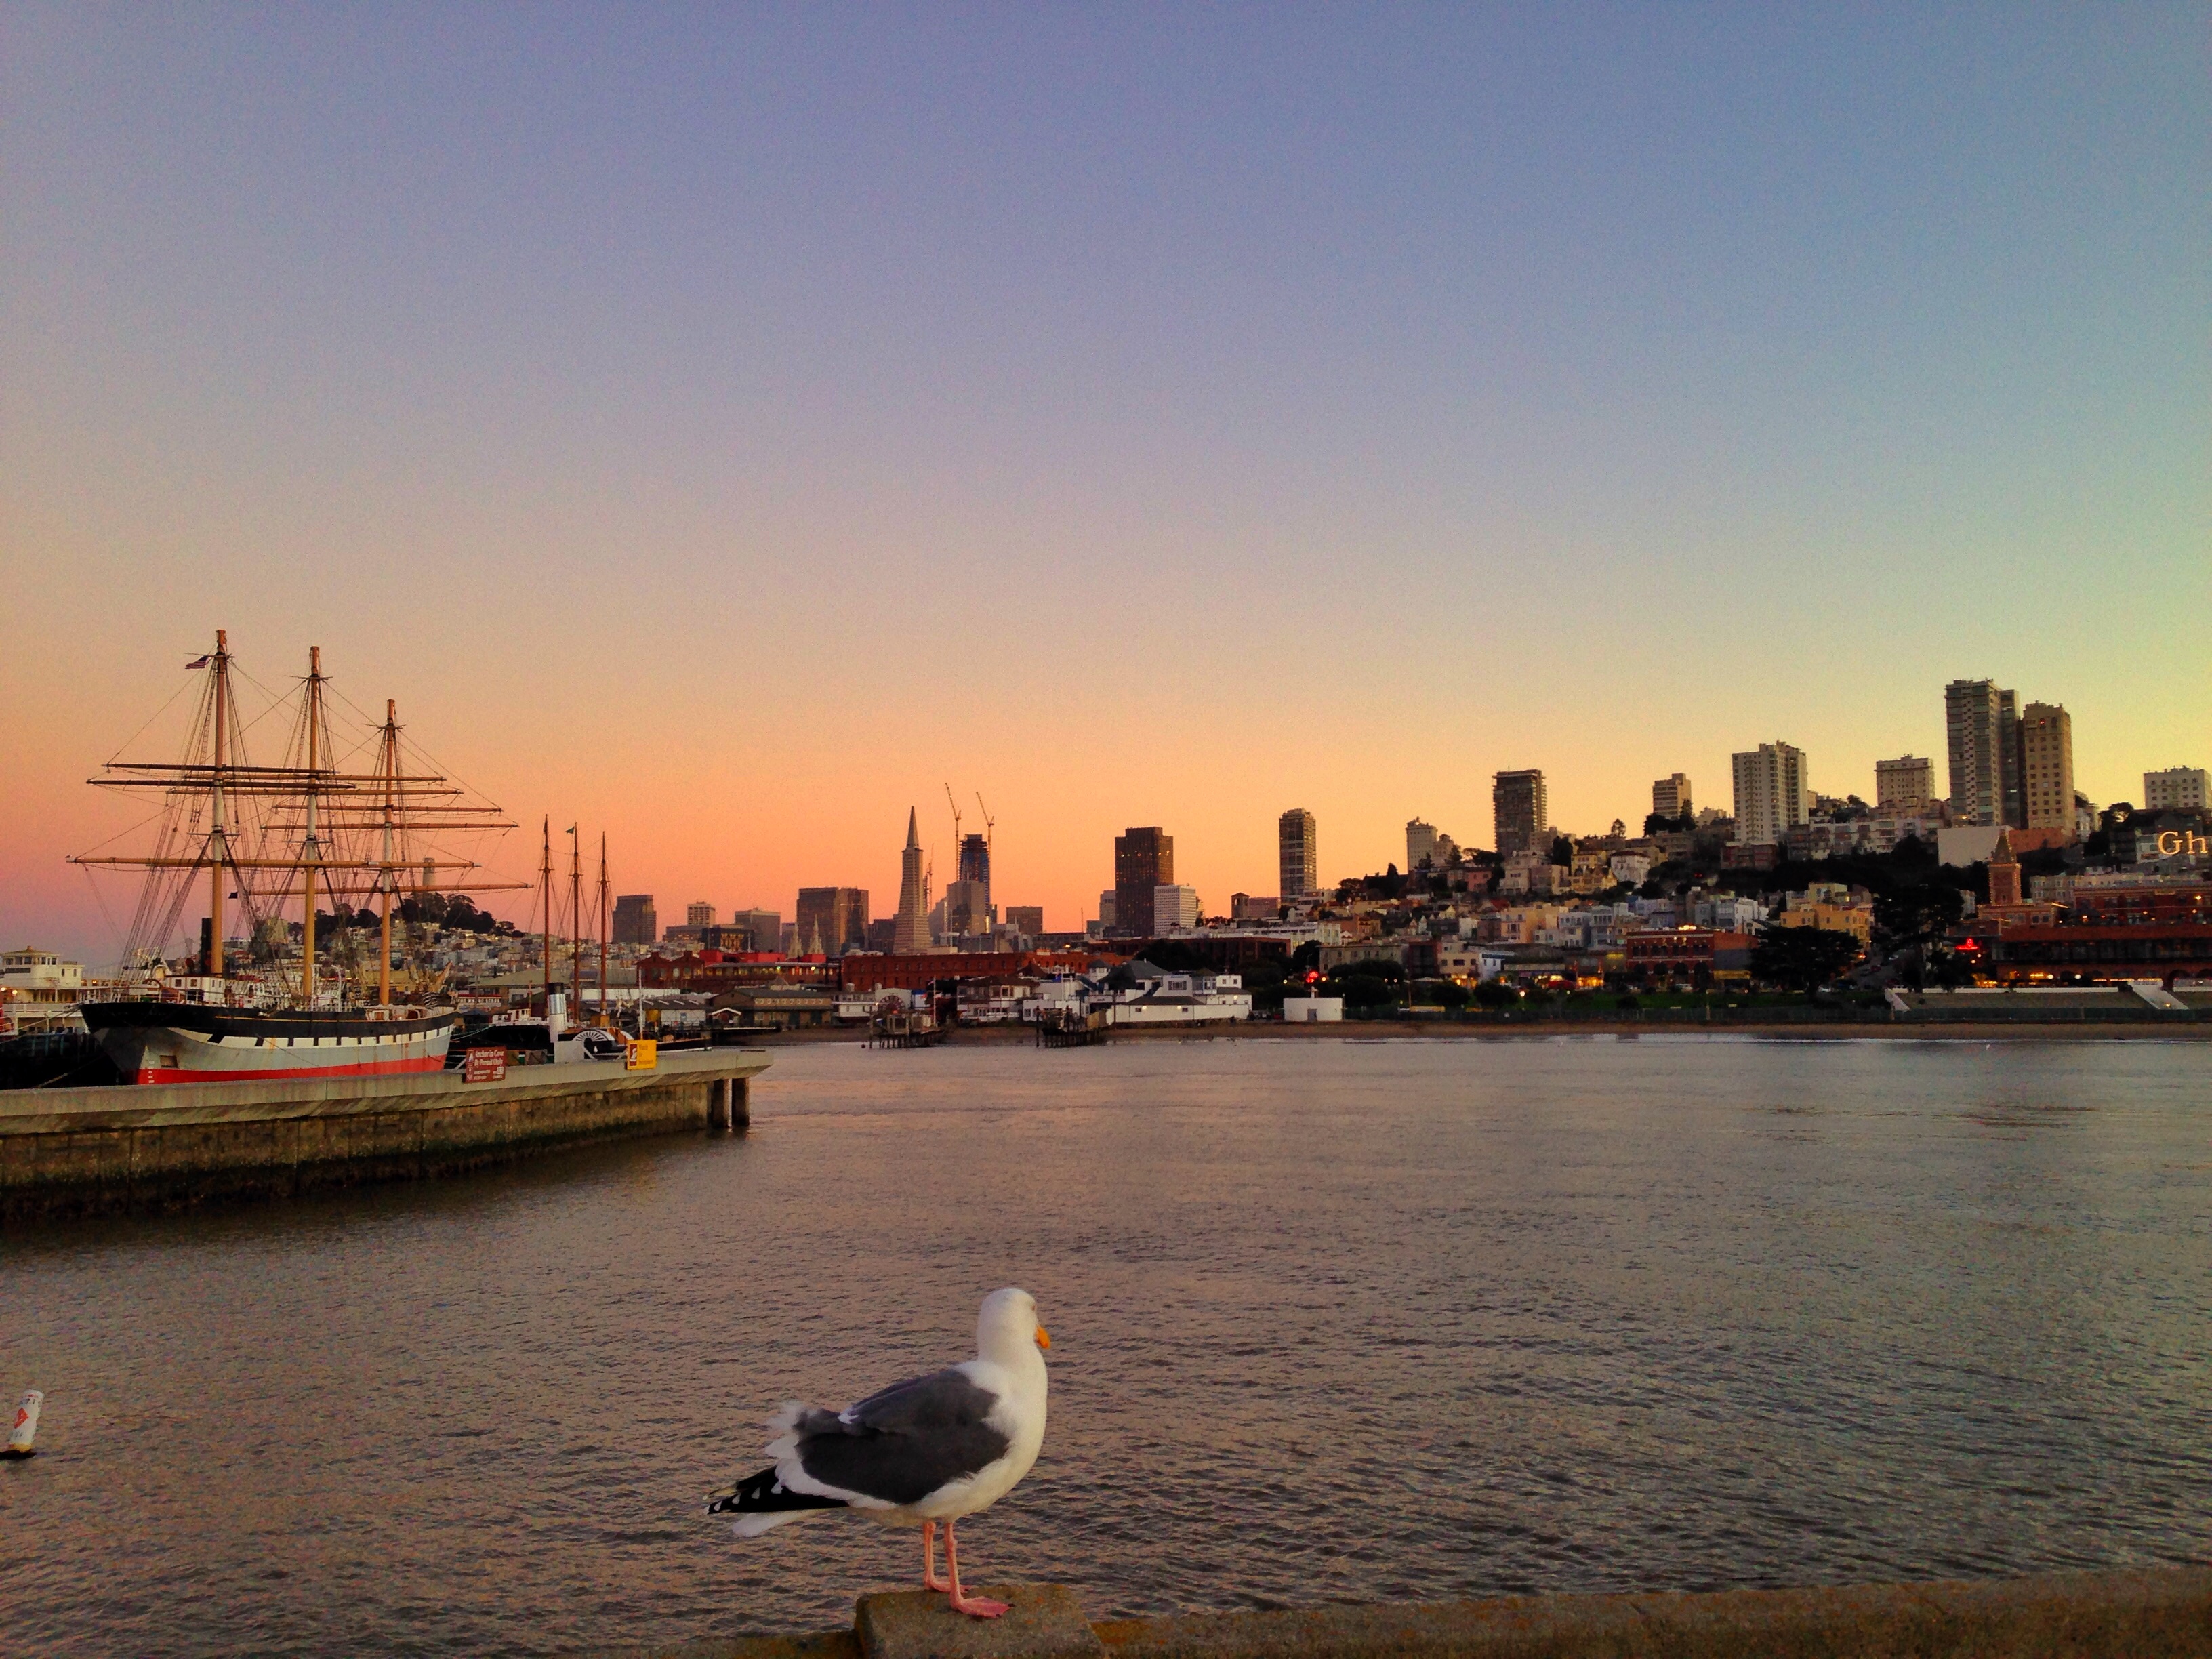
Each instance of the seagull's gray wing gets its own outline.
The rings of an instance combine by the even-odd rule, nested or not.
[[[836,1414],[813,1410],[796,1425],[796,1453],[805,1475],[823,1486],[893,1504],[915,1504],[955,1480],[973,1475],[1006,1454],[1011,1441],[986,1420],[999,1398],[956,1367],[894,1384]]]

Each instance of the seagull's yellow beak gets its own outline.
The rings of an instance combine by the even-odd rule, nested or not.
[[[1041,1349],[1048,1350],[1052,1345],[1048,1332],[1040,1324],[1036,1328],[1035,1340]]]

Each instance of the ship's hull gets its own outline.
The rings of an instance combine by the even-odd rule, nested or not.
[[[458,1016],[449,1013],[386,1019],[356,1013],[265,1011],[152,1001],[87,1003],[81,1011],[86,1024],[126,1081],[140,1084],[262,1080],[381,1076],[441,1071]]]

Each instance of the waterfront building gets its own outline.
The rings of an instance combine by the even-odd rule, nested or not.
[[[799,937],[805,941],[806,955],[839,956],[847,951],[866,949],[870,897],[866,890],[837,887],[799,889],[796,917]]]
[[[910,807],[908,833],[902,854],[902,886],[892,949],[897,955],[910,956],[924,953],[932,941],[926,887],[925,855],[918,838],[918,821],[915,809]]]
[[[1804,752],[1780,740],[1732,755],[1736,841],[1745,846],[1779,846],[1790,829],[1809,822],[1811,800]]]
[[[1671,819],[1680,819],[1693,813],[1691,781],[1686,775],[1677,772],[1666,778],[1654,781],[1651,789],[1652,813]]]
[[[1952,812],[1960,824],[2025,826],[2021,781],[2016,694],[1988,680],[1955,680],[1945,689],[1946,736]]]
[[[62,959],[58,953],[28,945],[0,955],[0,1035],[15,1035],[55,1029],[81,1029],[82,1022],[76,1009],[88,993],[81,963]]]
[[[653,895],[634,894],[617,896],[611,921],[611,940],[616,945],[652,945],[658,941],[659,931]]]
[[[1493,779],[1493,816],[1496,851],[1507,860],[1530,851],[1548,851],[1549,818],[1544,775],[1540,769],[1498,771]]]
[[[703,901],[694,901],[687,906],[685,926],[690,928],[698,929],[717,925],[718,912],[716,907]]]
[[[1130,827],[1115,841],[1115,921],[1112,931],[1129,936],[1143,936],[1153,920],[1153,890],[1174,884],[1174,839],[1159,826]]]
[[[1300,807],[1282,812],[1279,819],[1279,871],[1280,896],[1286,903],[1321,890],[1317,848],[1317,822],[1313,813]]]
[[[2146,811],[2183,810],[2205,811],[2208,804],[2208,774],[2206,769],[2177,767],[2143,774],[2143,806]]]
[[[1409,873],[1419,869],[1425,864],[1435,865],[1438,861],[1437,833],[1434,826],[1416,817],[1405,826],[1407,860],[1405,869]]]
[[[1152,896],[1152,935],[1156,938],[1166,937],[1176,930],[1195,927],[1199,915],[1199,896],[1194,887],[1187,884],[1162,884],[1156,886]]]
[[[1880,760],[1875,763],[1876,810],[1893,810],[1901,813],[1917,813],[1933,799],[1933,764],[1930,759],[1908,754],[1892,759]]]
[[[2020,772],[2023,828],[2061,831],[2070,840],[2075,826],[2075,781],[2070,717],[2063,706],[2030,702],[2021,713],[2019,722]]]

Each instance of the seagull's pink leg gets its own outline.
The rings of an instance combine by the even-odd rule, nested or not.
[[[937,1526],[935,1522],[925,1522],[921,1529],[925,1561],[924,1579],[925,1589],[932,1591],[945,1591],[953,1589],[951,1582],[937,1577],[934,1562],[934,1550]]]
[[[1009,1611],[1009,1604],[982,1597],[969,1597],[964,1595],[960,1586],[953,1521],[948,1520],[945,1524],[945,1537],[948,1566],[951,1580],[950,1607],[956,1612],[982,1619],[996,1618]]]

